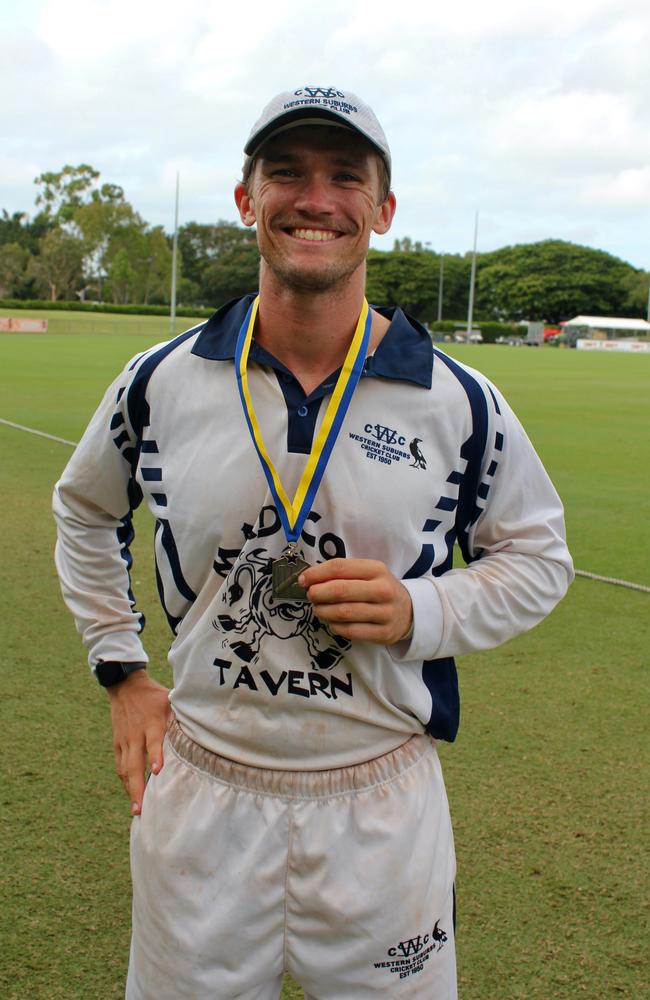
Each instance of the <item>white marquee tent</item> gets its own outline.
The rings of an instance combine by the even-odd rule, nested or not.
[[[617,337],[643,334],[650,335],[650,323],[642,319],[637,319],[597,316],[579,315],[567,322],[564,326],[565,332],[570,335],[588,336],[592,337],[597,334],[604,335],[609,339]]]

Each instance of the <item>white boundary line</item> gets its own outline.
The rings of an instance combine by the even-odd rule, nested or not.
[[[650,593],[650,587],[640,584],[611,577],[604,576],[580,570],[575,570],[576,576],[590,579],[639,591],[646,593]]]
[[[581,577],[646,593],[650,593],[650,587],[640,584],[576,569],[575,575]],[[79,443],[53,435],[1,418],[0,423],[10,427],[42,437],[56,442],[75,447]]]
[[[2,418],[0,418],[0,423],[13,428],[52,440],[56,442],[68,445],[73,447],[77,446],[78,442],[71,441],[60,437],[31,428],[25,426]]]

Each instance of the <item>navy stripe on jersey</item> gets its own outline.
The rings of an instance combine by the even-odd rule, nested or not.
[[[460,702],[456,667],[453,658],[448,657],[424,662],[422,669],[423,680],[430,694],[432,703],[431,714],[425,729],[433,738],[453,742],[458,730],[460,718]]]
[[[483,480],[480,484],[477,491],[477,500],[476,511],[476,519],[482,513],[489,495],[499,464],[498,458],[495,457],[495,453],[502,453],[504,446],[504,436],[503,432],[499,430],[495,430],[493,455]],[[487,387],[494,407],[495,414],[494,421],[497,426],[503,426],[503,419],[496,395],[488,383]]]
[[[461,448],[461,456],[468,461],[460,490],[458,511],[456,520],[458,529],[458,540],[465,562],[468,563],[479,557],[480,553],[470,553],[467,533],[480,514],[481,510],[476,501],[487,440],[488,426],[488,414],[487,403],[482,386],[476,378],[459,364],[442,352],[434,348],[434,356],[446,365],[462,386],[467,396],[472,416],[472,433]]]
[[[196,595],[184,577],[181,566],[177,547],[170,524],[166,519],[160,518],[156,521],[155,536],[159,539],[170,569],[176,594],[165,592],[165,586],[159,563],[159,552],[156,548],[155,570],[157,586],[160,602],[171,629],[175,635],[187,609],[186,602],[193,603],[196,599]],[[179,604],[182,609],[181,615],[175,615],[172,610],[172,606],[179,610]],[[169,575],[166,571],[165,578],[169,581]]]
[[[134,377],[128,392],[127,401],[128,414],[130,423],[139,441],[141,441],[143,429],[149,425],[149,406],[145,396],[149,382],[158,365],[170,354],[199,331],[204,324],[199,324],[155,350],[143,360],[138,371]],[[139,452],[136,456],[136,463],[139,456]]]
[[[196,601],[196,594],[187,582],[183,574],[177,547],[169,521],[161,518],[157,521],[156,532],[161,531],[161,542],[164,550],[167,556],[175,585],[182,597],[191,602]]]
[[[167,606],[165,598],[164,587],[161,575],[157,564],[156,562],[155,569],[156,583],[160,602],[171,630],[175,635],[182,620],[182,618],[171,615]]]
[[[499,407],[497,399],[493,390],[489,384],[488,384],[487,388],[492,398],[494,404],[495,410],[498,415],[501,415],[501,411]]]
[[[133,511],[141,504],[143,496],[141,488],[134,477],[141,452],[151,454],[158,453],[157,443],[152,440],[142,441],[142,428],[148,424],[149,411],[144,396],[150,378],[159,362],[201,327],[194,328],[160,348],[153,351],[133,380],[127,399],[129,418],[135,433],[135,441],[127,430],[123,413],[118,409],[110,420],[110,431],[120,431],[112,440],[132,470],[127,488],[129,504],[129,511],[117,533],[120,546],[120,554],[126,565],[129,582],[128,597],[131,607],[135,607],[135,597],[132,590],[130,573],[132,562],[130,546],[134,537],[132,522]],[[178,573],[183,583],[186,597],[188,593],[192,595],[191,600],[195,599],[193,592],[183,580],[175,544],[172,538],[172,544],[167,544],[166,549],[175,581]],[[162,470],[158,468],[143,469],[143,480],[158,483],[162,478]],[[159,493],[155,495],[158,506],[166,506],[167,500],[165,493]],[[167,614],[157,567],[156,572],[161,603]],[[147,353],[143,352],[131,363],[128,370],[132,371]],[[116,395],[116,405],[120,405],[126,389],[121,386]],[[145,623],[144,615],[139,613],[139,631],[143,630]],[[167,613],[171,625],[179,623]]]
[[[128,515],[121,520],[121,527],[117,529],[116,533],[118,541],[120,545],[120,555],[125,563],[126,567],[129,584],[127,593],[130,606],[134,611],[136,601],[131,585],[131,571],[133,560],[130,550],[130,546],[134,538],[135,534],[132,523],[131,510]],[[140,612],[138,615],[138,632],[142,632],[145,625],[145,616]]]
[[[113,439],[116,446],[121,451],[122,445],[130,441],[129,435],[127,431],[123,430],[118,436]]]

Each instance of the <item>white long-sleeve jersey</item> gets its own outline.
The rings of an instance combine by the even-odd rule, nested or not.
[[[414,611],[413,637],[391,648],[336,637],[314,617],[310,604],[273,600],[270,567],[287,543],[248,431],[237,390],[234,362],[236,338],[251,300],[249,296],[225,306],[207,322],[133,360],[110,387],[56,487],[53,505],[58,526],[56,560],[63,592],[94,666],[100,660],[147,661],[140,635],[143,623],[130,588],[131,513],[143,498],[155,517],[155,553],[159,595],[174,635],[169,657],[173,672],[172,706],[186,733],[205,748],[250,765],[310,770],[348,765],[389,751],[415,731],[451,741],[458,727],[459,703],[454,655],[493,647],[534,626],[556,605],[573,577],[560,500],[522,427],[497,390],[484,377],[434,349],[425,330],[398,310],[386,310],[392,324],[374,355],[368,358],[299,542],[299,552],[310,564],[337,556],[379,559],[410,589]],[[328,379],[307,397],[286,367],[254,343],[249,357],[249,386],[266,445],[288,495],[293,495],[335,379]],[[458,542],[467,565],[452,569],[453,543]]]

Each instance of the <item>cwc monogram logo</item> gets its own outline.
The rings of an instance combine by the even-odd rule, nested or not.
[[[320,96],[324,98],[332,99],[333,98],[344,98],[345,95],[331,87],[327,88],[319,87],[305,87],[294,91],[295,96],[302,96],[305,94],[313,98]]]
[[[401,979],[403,979],[420,974],[432,955],[440,951],[447,940],[447,933],[439,927],[439,919],[431,932],[402,940],[396,945],[387,950],[388,961],[374,962],[374,969],[383,970]]]
[[[436,950],[439,951],[447,940],[447,934],[440,928],[437,920],[431,934],[418,935],[414,938],[410,938],[400,942],[397,946],[391,948],[386,952],[390,958],[398,957],[403,958],[419,954],[425,947],[431,943],[435,946],[437,945]]]
[[[370,435],[380,442],[384,442],[390,445],[398,444],[403,447],[406,443],[405,437],[399,435],[397,431],[385,426],[378,424],[372,425],[367,423],[364,427],[364,432]]]

